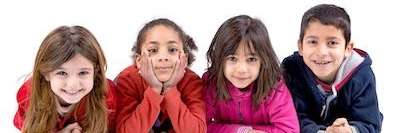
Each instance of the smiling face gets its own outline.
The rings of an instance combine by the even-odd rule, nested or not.
[[[93,89],[94,70],[93,65],[88,59],[79,54],[76,54],[68,61],[64,63],[59,67],[45,76],[46,80],[50,82],[51,89],[57,97],[60,104],[73,104],[77,103]]]
[[[258,56],[253,52],[255,51],[252,46],[250,49],[247,44],[242,41],[241,41],[238,47],[233,55],[228,55],[225,60],[224,71],[224,75],[235,87],[240,88],[240,89],[245,88],[250,84],[257,79],[258,75],[259,75],[260,65],[261,64]]]
[[[303,57],[305,63],[312,71],[318,78],[325,82],[330,83],[334,81],[336,74],[345,57],[349,56],[352,50],[353,44],[349,42],[346,48],[345,43],[345,39],[341,30],[331,25],[322,25],[319,21],[315,20],[314,22],[309,23],[308,27],[305,31],[304,37],[302,41],[298,43],[299,52]]]
[[[162,25],[154,26],[154,27],[147,31],[144,41],[142,45],[142,51],[148,54],[151,60],[154,72],[159,81],[164,82],[169,80],[175,68],[176,63],[179,58],[180,52],[183,52],[183,45],[181,39],[178,34],[173,28]]]

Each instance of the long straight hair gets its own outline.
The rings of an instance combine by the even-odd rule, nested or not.
[[[83,129],[84,132],[95,132],[102,133],[107,132],[107,122],[108,124],[105,100],[106,86],[105,69],[106,71],[106,61],[102,49],[92,33],[83,27],[79,26],[74,26],[70,27],[66,26],[61,26],[49,33],[41,44],[36,56],[33,72],[32,81],[32,85],[29,106],[25,118],[22,130],[25,133],[41,133],[53,131],[56,125],[56,120],[59,115],[56,109],[56,104],[57,100],[56,96],[51,89],[50,82],[45,79],[45,75],[53,71],[64,63],[73,58],[76,54],[80,54],[89,60],[94,66],[94,82],[93,89],[84,97],[86,102],[82,102],[83,99],[76,105],[75,110],[80,106],[84,106],[85,112],[83,115],[84,120],[79,124]]]
[[[227,79],[225,78],[223,69],[228,55],[232,55],[237,49],[241,41],[245,43],[247,48],[255,50],[253,52],[259,55],[261,65],[258,77],[255,81],[255,87],[252,91],[252,101],[253,105],[257,106],[266,98],[270,91],[281,77],[278,59],[272,47],[266,27],[260,20],[252,18],[246,15],[239,15],[226,20],[220,27],[216,33],[207,52],[208,68],[210,80],[209,81],[205,81],[206,85],[216,84],[216,94],[219,100],[225,100],[230,99],[230,95],[226,87]]]

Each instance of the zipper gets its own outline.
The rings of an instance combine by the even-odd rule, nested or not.
[[[239,118],[241,125],[243,122],[243,115],[241,111],[241,105],[239,100],[238,105],[238,112]]]

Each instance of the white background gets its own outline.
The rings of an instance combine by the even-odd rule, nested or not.
[[[196,60],[191,68],[200,75],[205,71],[206,65],[205,53],[218,27],[229,18],[241,14],[246,14],[261,19],[267,27],[275,50],[280,60],[289,55],[297,49],[296,42],[298,38],[301,18],[305,11],[316,4],[325,3],[333,3],[345,8],[351,17],[352,23],[352,38],[356,47],[366,50],[370,55],[373,61],[373,67],[377,81],[377,90],[380,108],[384,115],[383,132],[396,132],[394,124],[398,117],[398,107],[397,89],[394,83],[398,73],[398,64],[394,57],[398,35],[398,3],[381,1],[376,2],[360,1],[319,1],[299,0],[289,1],[285,0],[271,1],[264,0],[260,1],[243,0],[239,1],[229,0],[222,0],[172,1],[168,0],[152,1],[154,0],[104,2],[97,0],[50,0],[46,1],[36,0],[21,1],[17,0],[0,1],[0,79],[1,86],[0,99],[0,132],[18,132],[13,125],[13,117],[17,108],[16,97],[17,90],[27,75],[32,70],[35,56],[41,42],[48,33],[60,25],[81,25],[89,29],[96,37],[104,50],[108,63],[107,77],[112,79],[124,68],[132,63],[130,50],[134,43],[139,29],[147,22],[155,18],[164,17],[171,19],[181,26],[196,42],[199,49]]]

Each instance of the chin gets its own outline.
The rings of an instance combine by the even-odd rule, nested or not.
[[[77,98],[73,99],[66,99],[68,100],[64,99],[63,99],[66,103],[71,104],[75,104],[79,102],[82,98]]]
[[[157,77],[160,82],[165,82],[169,80],[170,78],[170,76],[159,76],[161,77]]]
[[[248,86],[250,84],[235,84],[233,83],[234,86],[238,88],[244,88]]]

